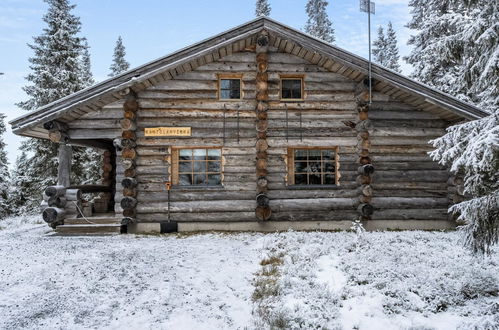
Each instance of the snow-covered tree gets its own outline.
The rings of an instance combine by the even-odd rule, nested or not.
[[[414,78],[453,95],[461,99],[475,104],[493,113],[486,118],[449,127],[446,135],[431,142],[436,149],[431,154],[432,158],[450,167],[452,172],[464,176],[464,186],[468,199],[451,207],[450,211],[455,213],[463,223],[464,243],[475,251],[488,252],[492,244],[497,244],[499,239],[499,54],[499,5],[496,1],[478,0],[411,0],[409,4],[412,8],[412,19],[408,27],[419,32],[408,40],[414,48],[406,60],[414,66]]]
[[[306,6],[306,10],[308,17],[305,27],[305,32],[313,36],[323,40],[329,43],[334,43],[335,39],[334,30],[331,22],[326,11],[328,5],[328,1],[322,0],[308,0]]]
[[[499,49],[498,45],[499,35],[499,5],[497,1],[479,0],[412,0],[408,3],[412,8],[412,19],[407,26],[418,32],[409,39],[409,44],[414,46],[412,52],[405,58],[407,62],[413,65],[413,78],[456,96],[463,100],[470,101],[484,108],[493,109],[499,107]]]
[[[374,61],[383,66],[386,67],[388,66],[387,45],[387,41],[385,36],[383,27],[379,25],[377,32],[378,34],[376,40],[374,40],[373,45],[372,53],[374,58]]]
[[[8,202],[9,192],[9,172],[8,167],[7,154],[5,148],[6,146],[3,140],[3,135],[6,130],[4,121],[5,115],[0,112],[0,219],[5,217],[12,212]]]
[[[41,194],[39,190],[36,190],[43,185],[37,182],[35,184],[32,180],[36,179],[36,170],[30,166],[30,162],[27,154],[23,147],[27,146],[23,144],[21,148],[21,154],[17,157],[16,162],[11,175],[11,182],[10,180],[11,189],[8,201],[14,215],[19,215],[36,211],[39,205],[39,201],[36,197]]]
[[[126,61],[125,57],[126,53],[125,48],[123,44],[121,36],[119,36],[116,43],[114,50],[113,57],[113,62],[110,67],[111,73],[108,75],[111,77],[115,76],[119,74],[128,70],[130,66],[130,64]]]
[[[399,59],[400,58],[397,43],[396,34],[390,21],[389,22],[386,35],[382,26],[378,27],[378,34],[377,38],[373,43],[373,51],[374,61],[385,67],[397,72],[401,72],[400,70]]]
[[[79,36],[81,25],[79,18],[71,13],[75,6],[70,4],[68,0],[45,0],[49,6],[48,10],[43,19],[46,25],[41,34],[34,38],[34,43],[29,45],[35,55],[29,59],[31,72],[26,78],[29,84],[23,88],[30,99],[17,105],[23,109],[31,111],[84,88],[92,83],[90,72],[89,62],[83,38]],[[28,139],[22,142],[21,149],[24,153],[24,159],[18,159],[17,168],[23,169],[22,173],[14,172],[24,177],[22,198],[27,209],[31,209],[38,204],[41,197],[41,193],[45,187],[57,183],[57,155],[58,145],[46,140],[34,139]],[[82,174],[88,175],[86,163],[77,164],[85,170],[75,171],[75,183],[80,183]],[[84,148],[76,148],[72,156],[76,159],[88,153]],[[19,181],[19,178],[13,177],[13,181]]]
[[[257,17],[264,16],[269,16],[271,11],[271,7],[267,0],[256,0],[255,16]]]
[[[389,22],[388,25],[386,37],[387,57],[387,63],[386,67],[396,72],[401,72],[400,67],[399,61],[400,57],[397,42],[396,32],[394,30],[391,22]]]
[[[91,69],[91,59],[89,49],[90,48],[87,41],[88,40],[84,40],[83,47],[80,60],[81,60],[81,71],[82,79],[81,79],[84,86],[84,87],[88,87],[93,85],[95,82]]]
[[[489,252],[491,245],[497,244],[499,240],[499,112],[485,118],[450,127],[446,135],[431,142],[436,149],[431,154],[432,158],[450,167],[451,171],[464,176],[464,187],[469,199],[451,207],[450,211],[458,215],[458,220],[465,223],[463,227],[465,245],[471,247],[474,252]]]

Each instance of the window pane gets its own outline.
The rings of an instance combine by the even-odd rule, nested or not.
[[[222,79],[220,80],[221,84],[221,89],[224,89],[229,90],[231,87],[231,80],[229,79]]]
[[[307,162],[295,162],[295,173],[307,173]]]
[[[331,185],[336,183],[335,180],[335,175],[331,174],[327,174],[325,175],[324,176],[324,184],[331,184]]]
[[[333,162],[325,162],[324,165],[324,172],[334,173],[335,171],[335,163]]]
[[[321,171],[321,163],[319,162],[309,162],[308,165],[308,172],[311,173],[320,173]]]
[[[319,150],[309,150],[308,156],[308,160],[320,161],[321,159],[321,151]]]
[[[212,161],[208,162],[208,172],[221,172],[221,165],[219,161]]]
[[[221,175],[217,174],[218,175],[208,175],[208,184],[211,185],[221,185]]]
[[[205,160],[206,158],[206,149],[193,149],[194,160]]]
[[[301,91],[302,80],[300,79],[284,79],[280,82],[282,87],[281,94],[283,99],[289,98],[290,99],[300,99],[302,98]]]
[[[293,162],[295,178],[295,184],[308,185],[336,185],[336,153],[335,149],[293,149],[294,157],[294,162]]]
[[[295,159],[296,161],[301,160],[307,160],[307,150],[295,150]]]
[[[300,185],[306,185],[307,183],[307,175],[305,174],[299,174],[295,175],[295,184]]]
[[[239,99],[240,97],[240,88],[241,86],[240,79],[221,79],[220,82],[220,98],[223,99]]]
[[[180,174],[179,177],[179,184],[182,185],[191,185],[192,183],[191,178],[192,180],[192,176],[189,174]]]
[[[192,159],[192,150],[190,149],[181,149],[179,153],[179,159],[182,160],[188,160]]]
[[[188,173],[192,172],[192,162],[179,162],[179,172],[182,173]]]
[[[230,95],[229,98],[232,99],[240,99],[240,90],[238,89],[234,89],[230,91]]]
[[[208,149],[208,160],[217,160],[221,159],[221,150],[219,149]]]
[[[196,161],[198,162],[193,162],[193,171],[196,173],[205,173],[206,171],[206,162],[204,161]]]
[[[230,99],[230,94],[231,96],[230,90],[221,90],[221,94],[220,98],[223,99]]]
[[[309,177],[309,184],[314,185],[320,185],[321,183],[321,175],[319,174],[310,174]]]
[[[323,150],[322,153],[323,160],[333,160],[335,159],[334,152],[333,150]]]
[[[193,184],[196,185],[202,185],[207,184],[206,177],[206,175],[204,174],[195,174],[194,176],[194,180]]]

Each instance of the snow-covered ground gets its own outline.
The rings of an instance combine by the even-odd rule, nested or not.
[[[488,258],[474,258],[460,247],[457,233],[409,232],[364,233],[360,238],[353,233],[311,233],[289,232],[277,234],[215,234],[143,236],[129,235],[101,237],[68,237],[52,236],[50,228],[33,218],[18,217],[0,221],[0,329],[186,329],[267,329],[272,327],[290,329],[497,329],[499,324],[499,257],[497,253]]]

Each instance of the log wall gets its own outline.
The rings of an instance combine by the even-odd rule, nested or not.
[[[171,181],[171,147],[222,147],[223,187],[212,188],[172,187],[170,199],[171,220],[199,222],[256,221],[255,213],[258,178],[255,178],[257,129],[257,68],[255,50],[247,49],[181,74],[170,80],[160,82],[137,94],[139,109],[136,120],[136,167],[137,193],[136,220],[140,222],[154,222],[167,220],[168,198],[165,182]],[[359,121],[358,103],[356,97],[357,82],[292,55],[278,52],[275,48],[269,46],[267,75],[268,103],[266,140],[268,144],[267,157],[267,195],[270,200],[271,216],[269,220],[311,221],[344,220],[352,221],[358,218],[359,197],[362,193],[357,178],[359,174],[358,131],[354,125]],[[430,148],[426,141],[443,134],[447,123],[430,114],[392,100],[386,95],[374,93],[369,115],[372,126],[369,130],[369,156],[375,169],[370,187],[372,191],[373,220],[446,220],[448,173],[429,159],[426,153]],[[296,189],[287,185],[288,147],[306,147],[310,146],[339,147],[340,178],[338,187],[304,189]],[[120,121],[123,117],[123,102],[116,102],[69,123],[69,134],[72,139],[97,138],[113,139],[121,137]],[[218,76],[220,74],[242,74],[242,100],[218,101]],[[305,101],[285,102],[280,99],[280,75],[303,75]],[[159,126],[192,126],[192,137],[144,137],[144,128]],[[115,212],[121,212],[120,201],[123,195],[121,184],[125,172],[119,150],[117,154]]]
[[[372,220],[447,220],[447,210],[449,203],[447,182],[449,177],[448,171],[437,163],[432,161],[427,154],[432,148],[428,141],[445,134],[445,128],[449,123],[429,113],[421,111],[403,103],[395,102],[374,102],[369,111],[369,117],[373,126],[371,134],[371,155],[375,169],[372,185],[374,196],[372,203],[375,208]]]

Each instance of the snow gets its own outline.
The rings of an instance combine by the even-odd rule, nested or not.
[[[490,257],[475,258],[459,246],[457,232],[406,232],[362,233],[361,238],[350,232],[328,233],[313,232],[202,234],[90,236],[72,237],[54,236],[52,231],[36,217],[18,217],[0,221],[0,329],[57,329],[61,328],[82,329],[241,329],[270,328],[269,323],[274,321],[288,329],[308,328],[347,329],[496,329],[499,322],[499,259],[497,252]],[[254,295],[257,281],[264,268],[278,289],[258,300]],[[261,262],[275,256],[273,265]]]
[[[339,257],[329,255],[325,255],[320,257],[317,261],[318,267],[317,277],[319,282],[327,285],[332,292],[338,293],[345,285],[347,281],[345,275],[338,269],[339,261]]]

